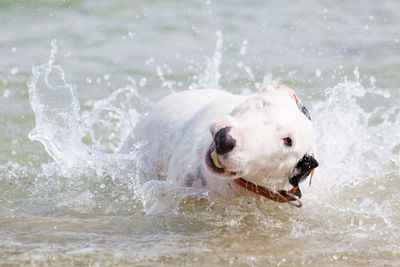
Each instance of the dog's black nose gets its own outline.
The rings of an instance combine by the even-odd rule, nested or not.
[[[217,154],[222,155],[223,155],[233,150],[234,146],[235,148],[236,141],[232,136],[228,134],[231,129],[231,127],[226,127],[221,129],[215,134],[215,136],[214,141],[216,146],[216,150]]]
[[[297,186],[300,182],[304,180],[311,174],[312,170],[319,166],[319,164],[314,157],[314,156],[306,154],[303,157],[297,164],[294,171],[295,175],[291,177],[289,181],[293,186]]]

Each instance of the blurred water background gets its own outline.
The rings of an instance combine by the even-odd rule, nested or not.
[[[75,0],[0,0],[0,264],[13,265],[179,265],[303,266],[400,266],[400,74],[400,1],[243,1]],[[311,112],[317,133],[317,153],[320,165],[309,188],[308,181],[303,184],[303,208],[298,209],[259,198],[223,199],[215,193],[177,187],[143,174],[142,155],[126,156],[117,153],[124,139],[136,122],[163,96],[182,90],[209,87],[244,94],[256,92],[262,85],[278,83],[293,87]]]

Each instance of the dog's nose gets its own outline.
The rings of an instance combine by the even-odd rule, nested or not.
[[[228,134],[231,129],[231,127],[226,127],[221,129],[215,134],[215,136],[214,141],[216,146],[216,150],[217,154],[222,155],[223,155],[231,151],[232,151],[236,144],[236,140],[230,135]]]
[[[297,164],[294,171],[295,175],[291,177],[289,181],[293,186],[297,186],[300,182],[304,180],[311,174],[312,170],[319,166],[319,164],[314,157],[314,156],[306,154],[303,157]]]

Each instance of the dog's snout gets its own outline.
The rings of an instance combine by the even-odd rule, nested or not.
[[[319,166],[319,164],[313,156],[305,154],[303,157],[297,164],[295,168],[295,175],[289,179],[290,183],[294,186],[297,186],[300,182],[304,180],[310,175],[312,170]]]
[[[297,169],[298,168],[304,173],[310,171],[319,166],[319,164],[313,156],[309,155],[305,154],[307,155],[304,155],[302,159],[301,159],[297,165]]]
[[[223,155],[231,151],[232,151],[236,144],[236,140],[230,135],[229,134],[230,129],[231,131],[231,127],[227,127],[220,129],[215,135],[214,140],[217,154],[222,155]]]

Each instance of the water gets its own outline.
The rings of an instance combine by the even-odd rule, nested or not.
[[[391,1],[377,4],[371,0],[359,5],[351,1],[311,1],[287,4],[280,1],[172,1],[4,1],[0,3],[0,234],[0,264],[59,265],[167,265],[190,264],[200,265],[359,266],[398,266],[400,262],[400,80],[398,73],[400,59],[399,2]],[[303,206],[300,210],[263,199],[242,198],[227,200],[212,192],[177,187],[157,179],[150,166],[143,165],[145,155],[123,156],[117,152],[130,130],[159,98],[171,93],[189,88],[212,87],[246,95],[268,83],[280,83],[292,86],[311,111],[317,134],[317,154],[320,164],[309,188],[308,181],[302,184]]]

